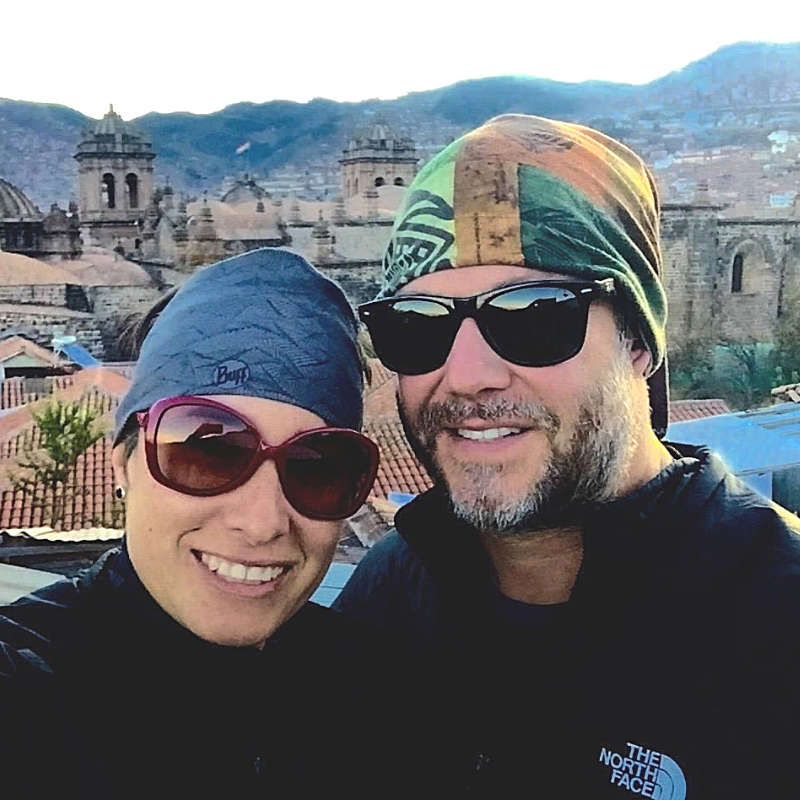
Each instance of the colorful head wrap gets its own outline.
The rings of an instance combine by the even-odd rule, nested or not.
[[[523,115],[504,115],[459,138],[427,163],[408,189],[397,217],[385,257],[381,298],[394,294],[399,287],[419,276],[444,269],[485,264],[525,266],[586,279],[613,278],[624,305],[638,324],[638,334],[652,355],[652,370],[659,368],[665,353],[666,298],[659,278],[661,271],[658,198],[653,179],[643,161],[627,147],[597,131],[579,125]]]

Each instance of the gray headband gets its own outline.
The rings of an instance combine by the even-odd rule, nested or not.
[[[159,399],[182,395],[245,395],[277,400],[309,410],[333,426],[360,429],[362,408],[362,374],[356,341],[357,325],[351,308],[341,288],[298,255],[282,250],[264,248],[211,265],[200,270],[183,285],[159,316],[143,343],[131,386],[116,411],[115,439],[132,413],[147,409]]]

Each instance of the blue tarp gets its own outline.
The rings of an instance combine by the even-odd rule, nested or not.
[[[784,403],[772,407],[746,412],[713,416],[702,419],[671,423],[668,428],[666,439],[677,443],[706,445],[720,454],[733,472],[741,476],[771,473],[777,470],[800,466],[800,404]]]
[[[333,563],[326,574],[320,586],[310,599],[314,602],[327,607],[331,605],[347,582],[355,569],[355,565],[342,563]]]
[[[74,363],[82,367],[93,367],[100,366],[102,363],[93,356],[81,346],[77,344],[66,344],[58,347],[58,351],[66,356]]]

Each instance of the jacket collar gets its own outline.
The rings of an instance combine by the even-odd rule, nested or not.
[[[670,530],[679,529],[708,502],[728,474],[721,460],[707,448],[676,444],[667,444],[676,458],[648,483],[628,495],[588,509],[582,517],[585,549],[584,563],[591,562],[597,554],[604,554],[604,559],[624,552],[627,558],[663,534],[665,525]],[[395,522],[397,531],[431,571],[436,580],[463,584],[464,580],[487,582],[490,572],[484,549],[476,532],[451,513],[446,495],[441,487],[436,486],[397,511]]]

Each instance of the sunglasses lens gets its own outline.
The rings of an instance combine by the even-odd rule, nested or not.
[[[251,464],[259,446],[259,440],[243,421],[222,409],[201,406],[181,405],[168,408],[162,415],[155,434],[157,464],[162,475],[173,484],[192,491],[213,493],[238,478]]]
[[[446,305],[435,301],[416,298],[401,299],[374,307],[367,322],[377,355],[387,368],[405,375],[423,374],[439,368],[445,362],[456,332],[456,323],[450,310]]]
[[[284,491],[289,502],[299,511],[309,516],[330,519],[342,519],[354,513],[364,502],[371,488],[374,474],[374,456],[368,445],[360,437],[334,431],[328,432],[322,431],[304,435],[291,444],[286,455],[285,466]]]
[[[588,305],[580,302],[574,292],[563,287],[524,287],[506,292],[493,298],[482,306],[479,312],[479,325],[488,341],[504,359],[519,365],[540,367],[560,363],[576,355],[581,349],[585,336]]]

